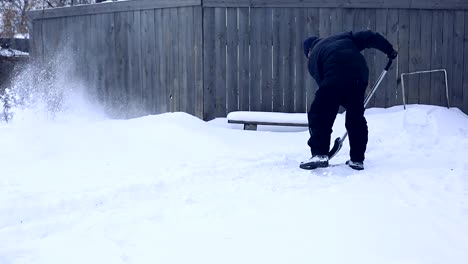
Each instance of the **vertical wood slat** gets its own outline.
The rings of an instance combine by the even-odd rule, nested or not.
[[[156,52],[159,51],[158,57],[159,63],[159,71],[157,71],[158,82],[156,84],[156,88],[153,89],[153,96],[155,113],[161,113],[169,111],[169,107],[168,98],[169,98],[167,84],[166,80],[167,57],[166,55],[167,51],[167,39],[166,35],[168,26],[167,11],[163,9],[156,9],[155,12],[155,25],[163,25],[160,27],[155,27],[155,36],[157,43],[157,48]]]
[[[238,53],[237,49],[238,45],[237,14],[237,8],[228,8],[227,11],[227,64],[226,77],[227,99],[227,113],[234,111],[239,110],[238,105],[238,94],[239,96],[238,77],[239,67],[237,57]]]
[[[238,34],[239,44],[239,53],[238,57],[239,63],[239,110],[250,110],[249,95],[250,86],[249,75],[250,71],[249,56],[249,47],[250,31],[249,27],[250,21],[250,12],[249,8],[238,8],[239,18],[238,20],[239,24],[239,30]],[[205,60],[208,57],[204,56]]]
[[[437,11],[432,12],[432,34],[431,41],[432,45],[431,52],[431,63],[432,69],[440,69],[444,68],[442,63],[443,57],[443,23],[444,15],[443,11],[435,10]],[[439,104],[445,102],[445,80],[443,72],[437,72],[429,74],[431,79],[430,95],[430,104]]]
[[[421,21],[421,44],[420,49],[421,55],[420,62],[421,60],[421,65],[419,70],[431,70],[431,57],[432,41],[428,41],[432,39],[432,16],[431,11],[425,10],[420,11],[421,17],[420,15]],[[420,74],[419,93],[419,104],[430,104],[430,74],[424,73]]]
[[[397,70],[398,69],[397,60],[393,62],[391,67],[387,74],[386,78],[388,79],[387,86],[382,86],[381,89],[386,91],[386,100],[385,107],[390,107],[401,104],[402,100],[401,96],[401,92],[398,88],[398,84],[397,81],[399,77]],[[389,14],[387,16],[387,28],[386,37],[396,50],[398,46],[398,9],[388,9]],[[386,62],[388,60],[387,56],[381,54],[378,56],[384,57]]]
[[[261,11],[262,11],[262,8],[251,8],[250,38],[250,88],[249,92],[250,102],[250,111],[261,111],[261,85],[260,81],[261,75],[261,56],[260,58],[261,50],[260,36],[262,29],[262,25],[263,19]]]
[[[181,8],[177,8],[178,12],[178,18],[177,22],[179,31],[177,36],[178,36],[176,41],[178,46],[179,51],[177,72],[178,76],[179,90],[179,107],[176,111],[181,111],[186,113],[193,114],[192,108],[191,106],[194,99],[190,94],[187,80],[188,76],[189,69],[187,64],[190,56],[189,37],[187,26],[190,20],[190,14],[188,9],[184,7],[179,7]]]
[[[273,111],[279,112],[283,111],[283,98],[281,85],[280,72],[280,65],[281,61],[280,54],[280,39],[281,33],[280,29],[282,21],[282,17],[281,14],[280,9],[276,8],[273,11],[273,85],[272,89],[273,99]]]
[[[261,108],[259,108],[263,111],[272,111],[273,94],[272,83],[273,78],[272,75],[272,39],[273,29],[272,20],[273,10],[270,8],[264,8],[261,15],[262,17],[262,21],[260,37],[260,45],[261,49],[260,53],[261,77]]]
[[[398,12],[399,21],[398,40],[398,49],[397,49],[399,53],[397,63],[398,61],[398,78],[401,78],[401,73],[409,73],[409,35],[410,33],[409,28],[410,24],[409,17],[409,10],[405,9],[400,9]],[[404,77],[405,87],[405,94],[402,94],[402,97],[404,97],[406,102],[408,97],[408,85],[407,78]],[[399,79],[398,85],[398,89],[401,90],[402,86],[402,81],[404,80]]]
[[[376,12],[376,23],[375,30],[383,36],[387,36],[388,28],[387,29],[388,13],[388,9],[377,9]],[[375,99],[374,101],[375,105],[382,107],[386,105],[387,99],[387,91],[386,87],[388,87],[389,81],[390,76],[386,76],[382,81],[374,95]],[[385,55],[379,51],[375,57],[374,63],[376,70],[379,74],[384,68],[387,62],[387,59]]]
[[[292,55],[293,36],[288,36],[293,30],[294,21],[294,17],[290,9],[280,9],[279,12],[279,21],[281,21],[279,27],[279,31],[278,54],[273,56],[278,56],[279,60],[278,68],[279,88],[278,93],[280,94],[281,102],[281,106],[282,112],[292,112],[294,105],[294,94],[292,90],[294,78],[293,74]]]
[[[295,63],[295,72],[296,76],[295,83],[295,99],[294,112],[306,112],[307,107],[306,104],[306,90],[311,88],[305,86],[305,78],[307,77],[304,70],[306,67],[307,60],[303,52],[303,41],[308,37],[305,29],[307,21],[305,9],[295,8],[296,24],[297,32],[296,34],[294,51]]]
[[[463,42],[464,38],[464,11],[460,11],[456,10],[458,11],[454,11],[454,15],[453,50],[457,52],[453,52],[453,80],[451,85],[452,89],[452,96],[451,101],[453,105],[457,107],[462,108],[463,104],[463,76],[468,73],[463,71],[463,56],[462,56],[464,48]]]
[[[204,119],[209,120],[215,118],[215,102],[216,98],[215,89],[215,56],[214,52],[215,48],[215,35],[213,34],[214,30],[215,20],[215,8],[208,8],[204,10],[203,18],[204,32],[203,30],[204,54]]]
[[[159,57],[157,53],[155,53],[156,49],[155,45],[156,41],[155,32],[154,33],[155,25],[155,9],[149,10],[143,10],[141,17],[141,37],[142,67],[141,71],[142,89],[142,104],[144,108],[147,113],[154,113],[153,106],[153,86],[156,82],[155,78],[157,75],[155,68],[159,62],[155,62]]]
[[[128,65],[129,69],[128,76],[128,82],[127,86],[129,99],[128,97],[129,108],[127,115],[129,117],[137,117],[142,115],[142,82],[140,74],[141,70],[141,43],[140,24],[141,26],[140,15],[141,11],[132,11],[128,13],[128,22],[129,24],[127,34],[128,51],[129,59]]]
[[[454,61],[454,49],[453,51],[454,45],[454,41],[453,37],[454,31],[454,12],[450,10],[444,10],[443,33],[442,39],[443,43],[443,49],[442,66],[447,70],[447,74],[449,90],[449,99],[452,99],[454,84],[453,85]],[[446,106],[446,99],[443,100]]]
[[[463,105],[462,110],[466,113],[468,113],[468,74],[465,73],[468,72],[468,9],[466,12],[465,10],[464,25],[464,37],[463,41],[464,45],[464,66],[463,83]]]
[[[409,59],[409,71],[412,72],[422,70],[421,65],[422,56],[421,51],[421,19],[420,10],[410,10],[410,24]],[[408,80],[405,80],[406,87],[404,88],[408,89],[408,99],[407,103],[411,104],[415,104],[419,103],[419,86],[420,74],[413,75],[407,75]]]
[[[215,101],[215,117],[221,117],[226,116],[226,49],[226,8],[216,8],[215,11],[215,59],[216,63],[215,72],[215,92],[216,96]]]
[[[306,91],[306,106],[308,110],[315,97],[315,93],[319,87],[316,82],[310,74],[308,70],[308,60],[306,60],[304,70],[305,81]],[[319,24],[320,16],[318,8],[312,8],[307,10],[307,22],[306,27],[307,33],[307,37],[314,36],[319,36]]]
[[[193,47],[193,59],[194,65],[193,65],[195,88],[195,100],[196,98],[195,112],[196,116],[203,119],[204,113],[204,81],[203,77],[204,75],[203,68],[204,70],[203,60],[204,56],[203,43],[203,10],[201,6],[199,7],[194,7],[193,12],[193,21],[194,29],[192,32],[194,44]]]

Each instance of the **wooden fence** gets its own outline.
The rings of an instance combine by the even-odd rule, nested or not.
[[[59,46],[69,45],[76,55],[77,65],[82,65],[80,73],[110,109],[119,108],[129,116],[174,111],[185,111],[206,120],[225,116],[228,112],[238,110],[252,110],[294,112],[306,112],[317,88],[315,83],[308,73],[302,49],[302,40],[311,35],[323,37],[343,31],[372,29],[386,36],[399,52],[399,56],[371,101],[368,107],[388,107],[402,103],[400,74],[409,72],[437,69],[447,69],[451,104],[468,114],[468,2],[457,0],[370,1],[366,0],[209,0],[200,1],[190,0],[162,1],[140,0],[37,11],[32,12],[33,24],[33,55],[43,58],[50,56]],[[405,76],[405,83],[407,103],[446,105],[444,75],[438,72]],[[364,54],[369,63],[371,84],[379,75],[387,60],[385,55],[375,50],[365,50]]]

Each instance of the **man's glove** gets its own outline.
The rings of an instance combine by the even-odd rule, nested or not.
[[[394,48],[391,53],[387,54],[388,58],[391,60],[393,60],[397,57],[398,53]]]

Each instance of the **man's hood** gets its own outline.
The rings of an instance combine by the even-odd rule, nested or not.
[[[304,52],[305,56],[308,57],[309,50],[310,50],[315,46],[318,41],[319,43],[320,38],[316,37],[310,37],[306,39],[303,44]]]

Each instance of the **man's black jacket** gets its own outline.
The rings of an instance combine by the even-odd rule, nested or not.
[[[310,37],[304,41],[304,54],[309,58],[308,69],[320,87],[328,85],[346,85],[346,83],[355,81],[368,82],[369,70],[365,59],[361,52],[364,48],[375,48],[388,55],[392,53],[393,49],[392,45],[380,34],[370,31],[362,31],[358,32],[346,32],[322,39],[314,37]]]

